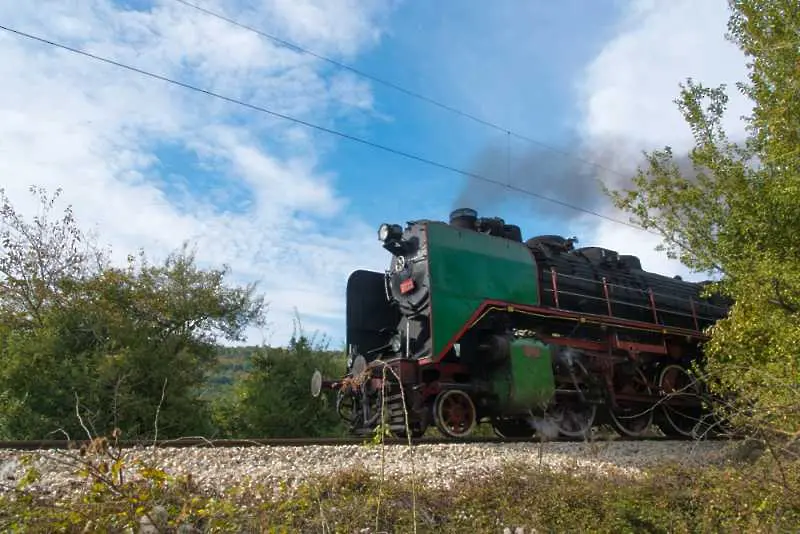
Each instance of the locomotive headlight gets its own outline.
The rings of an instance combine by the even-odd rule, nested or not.
[[[390,347],[393,352],[400,352],[400,351],[402,347],[402,343],[400,334],[396,334],[391,338]]]
[[[380,241],[385,242],[389,236],[390,232],[390,228],[388,224],[384,223],[379,228],[378,233],[378,237]]]
[[[406,247],[406,244],[403,240],[403,229],[400,225],[394,224],[389,224],[383,223],[378,230],[378,238],[382,243],[382,247],[395,256],[402,254]]]
[[[403,230],[401,226],[396,224],[389,224],[383,223],[379,228],[378,232],[378,236],[379,240],[385,243],[390,240],[397,241],[402,240]]]

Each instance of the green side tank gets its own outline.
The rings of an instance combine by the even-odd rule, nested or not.
[[[551,348],[543,342],[533,339],[523,338],[512,340],[510,348],[510,357],[504,364],[494,372],[491,378],[492,390],[498,397],[498,408],[507,414],[525,413],[538,408],[543,408],[553,397],[555,390],[555,386],[552,368],[552,355]]]

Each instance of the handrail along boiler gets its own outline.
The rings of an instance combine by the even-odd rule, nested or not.
[[[356,270],[348,278],[346,297],[347,374],[339,380],[323,380],[318,371],[312,378],[312,393],[318,396],[323,388],[337,391],[337,409],[355,435],[367,435],[385,422],[396,436],[421,435],[432,425],[451,438],[467,437],[481,422],[488,422],[501,437],[528,437],[540,432],[556,432],[564,436],[585,436],[595,424],[611,424],[621,435],[640,436],[655,424],[669,436],[691,436],[705,414],[703,384],[691,377],[690,365],[703,357],[700,344],[705,338],[704,329],[726,314],[728,302],[700,297],[704,283],[692,283],[643,270],[638,258],[599,247],[576,248],[577,239],[553,235],[540,235],[524,241],[519,227],[496,217],[478,217],[477,211],[466,208],[453,211],[448,222],[425,220],[381,225],[377,237],[392,257],[386,273]]]

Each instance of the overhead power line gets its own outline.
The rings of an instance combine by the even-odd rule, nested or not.
[[[578,206],[484,176],[466,171],[450,165],[374,142],[355,136],[309,122],[240,100],[222,95],[199,87],[129,65],[40,37],[18,30],[0,25],[1,30],[86,57],[130,71],[234,104],[279,118],[336,136],[445,170],[490,183],[536,198],[560,205],[568,208],[649,233],[654,233],[637,225],[607,216],[589,209]]]
[[[397,91],[413,98],[420,100],[508,135],[531,143],[572,158],[587,164],[625,178],[629,177],[618,171],[581,157],[566,150],[560,149],[546,143],[497,124],[415,91],[403,87],[397,84],[320,54],[276,36],[225,16],[220,13],[208,9],[187,0],[173,0],[183,5],[240,28],[257,34],[283,46],[303,54],[311,56],[364,78]]]

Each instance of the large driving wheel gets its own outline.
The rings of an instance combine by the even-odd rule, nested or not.
[[[477,424],[475,405],[469,395],[463,391],[454,389],[441,392],[436,397],[433,408],[435,425],[443,435],[455,438],[462,438],[471,434]]]
[[[644,406],[640,404],[627,402],[623,400],[618,400],[616,408],[609,406],[609,414],[613,427],[620,433],[627,436],[636,437],[641,436],[649,430],[653,422],[654,416],[654,410],[652,406]],[[647,379],[641,369],[637,368],[631,373],[623,372],[615,372],[613,383],[614,395],[632,395],[651,396],[652,391]]]
[[[662,405],[662,413],[664,421],[658,427],[668,436],[674,436],[695,437],[695,428],[702,419],[701,390],[700,385],[687,369],[679,365],[673,364],[665,366],[659,375],[659,387],[667,399]],[[674,404],[669,404],[672,399],[676,400]]]
[[[584,402],[576,395],[557,400],[558,404],[549,410],[549,419],[556,424],[559,432],[564,436],[574,438],[586,438],[590,437],[597,413],[597,404]],[[559,372],[571,378],[558,386],[566,390],[581,391],[585,398],[591,394],[589,387],[590,374],[584,365],[578,359],[569,363],[558,365]]]

